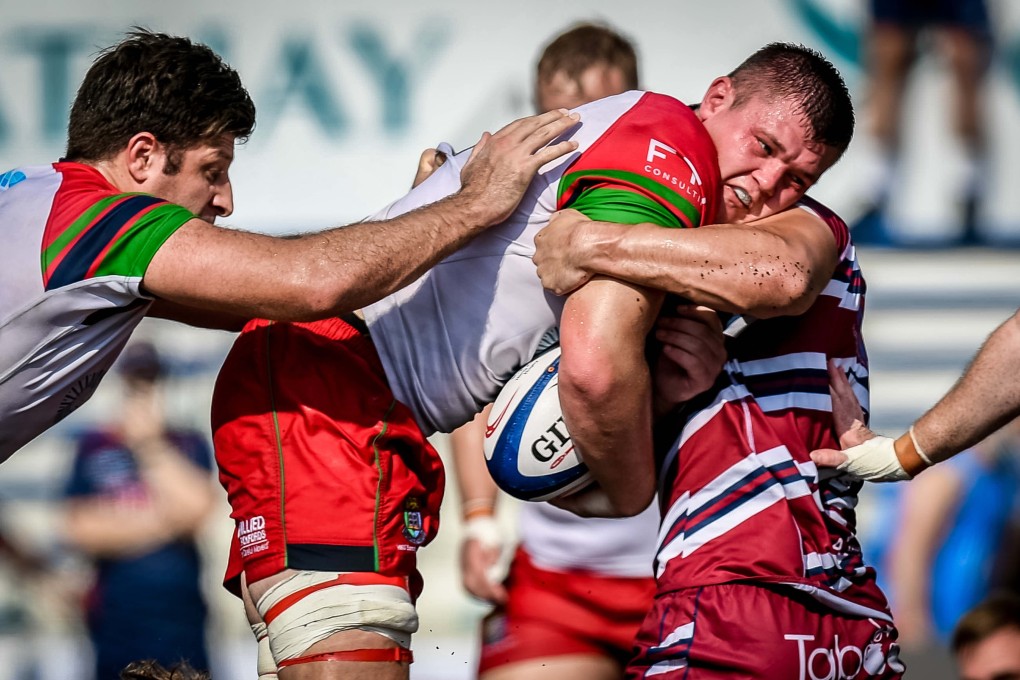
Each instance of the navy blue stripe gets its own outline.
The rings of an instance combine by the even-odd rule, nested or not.
[[[713,517],[718,516],[719,510],[709,516],[708,520],[702,520],[693,525],[688,523],[694,518],[705,514],[706,508],[710,508],[738,489],[754,482],[750,489],[753,491],[759,488],[760,482],[755,479],[766,475],[768,471],[764,466],[752,470],[719,492],[706,502],[695,509],[685,511],[673,524],[664,544],[676,537],[679,532],[675,531],[683,521],[683,530],[689,537],[697,528],[702,526]],[[731,506],[728,504],[723,506],[723,510]],[[744,496],[736,496],[737,501]]]
[[[756,397],[779,396],[786,394],[802,393],[815,394],[828,394],[830,389],[827,371],[823,369],[794,368],[766,373],[744,376],[744,383],[749,392]]]
[[[757,480],[737,497],[713,512],[707,517],[698,521],[690,526],[687,535],[692,536],[699,530],[756,497],[766,490],[777,484],[785,486],[801,481],[809,483],[813,480],[799,473],[782,478],[777,477],[776,472],[795,467],[795,463],[791,460],[781,462],[761,469],[761,473],[771,473],[766,481]],[[710,506],[727,492],[716,497],[713,501],[702,506],[703,509]],[[700,511],[689,516],[693,517],[704,513]],[[759,475],[749,475],[744,479],[752,478]],[[731,489],[740,485],[733,485]]]
[[[162,199],[146,195],[137,195],[128,198],[120,203],[87,230],[70,249],[52,275],[47,285],[47,291],[75,283],[83,280],[96,259],[123,226],[141,212],[154,204],[164,202]]]

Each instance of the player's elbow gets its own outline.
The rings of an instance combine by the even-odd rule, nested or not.
[[[617,372],[612,370],[607,357],[603,357],[598,353],[590,353],[582,357],[572,359],[568,362],[561,362],[559,381],[560,396],[580,404],[595,405],[603,403],[612,397],[617,389],[623,388],[623,382]]]
[[[272,317],[282,321],[312,321],[351,312],[357,307],[351,303],[351,283],[342,277],[319,277],[303,271],[292,278],[288,285],[282,288],[285,310],[283,314]]]
[[[761,319],[785,316],[795,316],[805,313],[811,307],[820,291],[808,275],[799,272],[782,276],[771,277],[764,286],[758,286],[743,304],[738,303],[737,307],[745,310],[752,315]]]

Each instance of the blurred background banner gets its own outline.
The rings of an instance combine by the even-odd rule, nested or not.
[[[272,233],[316,230],[360,219],[406,193],[422,150],[445,140],[459,149],[533,109],[532,81],[537,56],[551,38],[578,21],[605,21],[637,44],[643,86],[693,103],[714,77],[727,73],[754,50],[771,41],[799,42],[820,50],[841,70],[853,94],[858,116],[857,134],[846,155],[811,192],[853,224],[872,206],[882,155],[868,131],[866,89],[867,3],[863,0],[588,1],[555,3],[525,0],[496,4],[455,0],[366,2],[199,0],[0,0],[0,173],[16,166],[51,163],[63,153],[69,104],[96,51],[118,41],[133,25],[186,36],[210,45],[238,70],[258,109],[257,128],[231,168],[236,211],[225,224]],[[865,329],[871,361],[873,424],[880,431],[902,430],[949,388],[987,334],[1018,307],[1019,251],[1006,248],[865,248],[860,259],[870,288]],[[60,518],[62,490],[72,466],[75,436],[114,417],[121,407],[114,375],[87,405],[0,466],[0,664],[12,680],[88,679],[89,655],[77,599],[85,589],[89,570],[68,553]],[[892,241],[901,246],[948,246],[959,237],[966,154],[953,128],[947,67],[937,50],[923,49],[904,94],[902,157],[886,208]],[[1020,1],[989,0],[995,47],[986,96],[984,121],[989,142],[987,194],[978,214],[984,246],[1020,245],[1020,167],[1012,160],[1020,147]],[[477,623],[486,608],[463,593],[459,580],[458,549],[461,532],[453,484],[444,503],[443,530],[419,561],[428,585],[420,602],[422,629],[415,639],[414,680],[472,678],[477,650]],[[211,385],[234,336],[148,320],[135,335],[158,343],[167,363],[167,422],[208,432]],[[236,602],[219,584],[232,528],[224,495],[218,488],[220,506],[200,536],[209,619],[210,662],[217,680],[254,677],[254,641]],[[887,513],[899,488],[875,484],[862,493],[860,530],[864,539],[896,529]],[[934,654],[914,654],[911,677],[952,677],[936,646]],[[448,461],[447,439],[439,435],[434,442]],[[509,536],[514,532],[512,515],[500,517]],[[879,552],[865,544],[865,557]]]
[[[499,5],[455,0],[372,3],[293,0],[286,3],[180,0],[172,3],[39,0],[31,2],[0,1],[0,167],[49,162],[62,153],[69,102],[96,49],[118,40],[133,25],[190,36],[211,45],[239,70],[258,107],[258,125],[250,143],[240,148],[233,171],[237,212],[227,222],[270,233],[304,230],[360,219],[402,194],[409,184],[419,150],[445,140],[459,148],[473,144],[484,129],[493,130],[531,110],[530,72],[543,44],[558,30],[578,19],[604,19],[638,44],[645,87],[689,101],[699,97],[712,77],[728,72],[754,49],[773,40],[802,42],[823,52],[841,69],[854,93],[861,125],[849,152],[813,193],[852,223],[867,203],[873,151],[864,129],[863,72],[866,3],[856,0],[720,0],[708,3],[654,1],[558,3],[524,0]],[[902,181],[889,206],[897,235],[908,241],[936,241],[955,232],[962,152],[951,132],[944,77],[936,54],[923,54],[907,93]],[[987,123],[990,140],[1011,140],[1020,121],[1020,2],[991,3],[997,50],[989,81]],[[993,143],[982,223],[990,240],[1020,240],[1020,171],[1008,158],[1015,145]]]

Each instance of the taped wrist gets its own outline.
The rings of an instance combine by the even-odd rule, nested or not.
[[[847,461],[836,468],[848,473],[858,479],[876,482],[887,482],[907,480],[911,477],[903,467],[896,452],[895,441],[889,437],[877,436],[849,449],[843,452],[849,457]]]
[[[466,521],[464,525],[464,539],[478,541],[481,546],[488,549],[499,550],[500,554],[496,561],[486,569],[486,579],[493,584],[498,584],[505,580],[509,570],[509,566],[512,554],[505,542],[503,532],[494,518],[490,516],[475,516]]]
[[[463,524],[465,540],[473,540],[477,541],[484,547],[493,549],[498,548],[502,548],[504,543],[503,534],[496,521],[492,516],[481,515],[472,517]]]

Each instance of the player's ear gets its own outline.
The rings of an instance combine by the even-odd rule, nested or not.
[[[731,107],[735,97],[735,92],[732,79],[727,76],[721,76],[712,81],[702,100],[697,113],[702,120],[706,120],[719,112]]]
[[[141,132],[136,134],[129,140],[124,152],[128,171],[134,181],[142,185],[153,172],[162,172],[162,166],[158,160],[164,152],[163,147],[152,133],[146,132]]]

